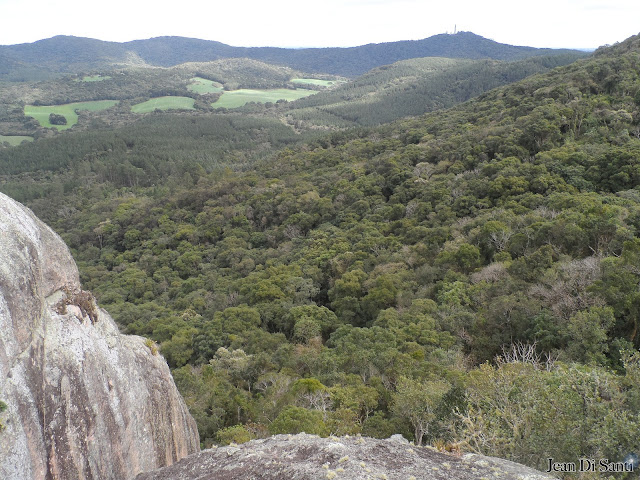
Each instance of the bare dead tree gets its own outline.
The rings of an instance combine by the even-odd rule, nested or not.
[[[532,343],[534,344],[519,342],[513,343],[508,347],[502,346],[502,355],[499,355],[496,359],[496,363],[500,364],[515,363],[525,363],[533,365],[537,367],[541,362],[541,357],[536,350],[536,342]]]
[[[502,365],[512,363],[521,363],[533,365],[536,369],[542,369],[549,371],[553,369],[556,359],[550,352],[545,353],[544,356],[537,352],[537,342],[529,343],[524,343],[519,341],[507,347],[505,346],[502,347],[502,355],[497,356],[495,360],[498,365]]]

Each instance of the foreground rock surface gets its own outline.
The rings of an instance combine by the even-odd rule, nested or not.
[[[292,435],[279,435],[266,439],[253,441],[240,445],[207,450],[190,456],[171,466],[138,475],[137,480],[297,480],[365,480],[369,479],[406,480],[464,480],[490,478],[505,480],[544,480],[553,478],[533,469],[505,460],[477,455],[456,456],[443,454],[428,448],[415,447],[407,442],[394,439],[380,440],[361,437],[325,438],[304,434]]]
[[[97,307],[92,296],[80,288],[77,269],[63,241],[27,209],[0,193],[0,399],[9,407],[0,417],[6,428],[0,435],[0,479],[101,479],[127,480],[142,472],[168,465],[200,449],[196,426],[174,384],[168,368],[161,356],[153,354],[142,338],[121,335],[107,313]]]

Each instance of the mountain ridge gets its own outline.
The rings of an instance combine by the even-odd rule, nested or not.
[[[329,73],[347,76],[356,76],[378,66],[412,58],[434,56],[477,59],[514,60],[540,55],[559,54],[578,51],[566,49],[543,49],[502,44],[469,32],[460,32],[456,34],[439,34],[424,39],[370,44],[354,47],[308,48],[297,49],[274,47],[236,47],[215,41],[183,37],[166,36],[120,43],[104,41],[89,38],[60,35],[34,42],[0,47],[0,55],[10,60],[23,62],[29,65],[45,65],[54,73],[70,73],[82,70],[101,68],[120,62],[127,62],[127,54],[135,53],[151,65],[168,67],[187,62],[244,57],[287,66],[301,71]]]

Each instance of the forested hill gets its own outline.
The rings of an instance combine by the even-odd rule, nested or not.
[[[504,45],[468,32],[461,32],[454,35],[443,34],[416,41],[404,41],[366,45],[348,48],[315,48],[293,49],[265,47],[234,47],[218,42],[179,37],[160,37],[123,43],[107,42],[86,38],[58,36],[28,44],[0,46],[0,56],[32,66],[45,67],[52,72],[73,72],[103,69],[116,65],[144,62],[158,66],[171,66],[188,62],[244,57],[287,66],[302,71],[328,73],[346,76],[356,76],[378,66],[412,58],[435,56],[454,58],[514,60],[540,55],[562,54],[570,52],[586,55],[582,52]],[[19,78],[20,71],[13,68],[8,72],[0,71],[1,78],[10,79]]]
[[[158,341],[206,443],[230,443],[278,433],[361,434],[382,438],[397,433],[450,450],[478,451],[544,469],[548,458],[570,463],[581,457],[620,460],[640,449],[640,128],[640,38],[633,37],[619,45],[598,50],[592,57],[484,94],[455,108],[374,128],[340,131],[300,145],[282,122],[230,116],[190,117],[150,116],[126,129],[80,132],[0,151],[1,189],[27,202],[70,243],[85,283],[127,331]]]
[[[580,57],[574,52],[563,55],[539,56],[517,61],[475,60],[436,57],[416,58],[378,67],[351,81],[334,88],[300,100],[291,105],[286,115],[289,122],[301,127],[308,125],[369,126],[378,125],[409,116],[414,116],[453,106],[494,88],[520,80],[530,75],[545,72],[557,66],[569,64]]]

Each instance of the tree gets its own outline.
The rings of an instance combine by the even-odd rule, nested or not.
[[[363,422],[362,430],[362,434],[369,437],[385,439],[398,432],[399,426],[391,419],[386,418],[382,412],[376,412]]]
[[[302,305],[290,308],[283,320],[287,328],[293,327],[293,337],[294,341],[303,343],[315,337],[322,336],[325,340],[338,327],[340,323],[334,312],[323,306],[311,305]]]
[[[330,393],[326,386],[316,379],[312,377],[297,380],[292,387],[292,391],[295,396],[298,404],[306,408],[322,412],[323,416],[323,420],[326,420],[327,412],[332,408],[332,403]]]
[[[180,330],[168,340],[161,343],[161,352],[166,359],[168,364],[174,368],[183,366],[188,363],[194,353],[193,344],[193,339],[197,332],[196,328],[186,328]]]
[[[548,457],[552,457],[559,461],[573,461],[577,458],[621,458],[638,448],[637,442],[639,427],[636,410],[630,408],[623,377],[617,377],[603,368],[558,364],[553,368],[533,362],[514,359],[507,362],[500,362],[496,368],[486,363],[469,373],[467,380],[467,407],[465,412],[459,412],[463,427],[458,432],[459,438],[474,452],[505,458],[542,469]]]
[[[218,442],[222,445],[228,445],[232,443],[238,444],[245,443],[249,441],[254,439],[256,437],[243,425],[237,425],[225,428],[218,431],[216,435]]]
[[[362,310],[366,313],[369,320],[374,320],[380,310],[390,307],[395,305],[397,296],[399,292],[398,280],[397,276],[384,274],[375,278],[368,290],[367,294],[362,300]]]
[[[362,312],[361,299],[365,293],[363,283],[367,277],[366,273],[360,269],[347,272],[334,282],[334,286],[328,292],[328,294],[331,304],[339,319],[347,323],[357,324],[362,322]]]
[[[479,266],[481,262],[480,250],[476,246],[466,243],[462,243],[456,251],[442,251],[438,256],[436,260],[437,264],[443,264],[460,270],[465,273],[469,273]]]
[[[241,349],[236,349],[230,351],[221,346],[216,352],[215,356],[208,363],[213,366],[215,370],[220,372],[224,371],[229,377],[233,384],[240,387],[249,383],[249,372],[252,356],[248,355]]]
[[[393,405],[392,409],[394,414],[399,417],[406,417],[414,428],[414,438],[417,446],[422,445],[423,437],[429,433],[429,427],[436,418],[436,410],[441,400],[451,387],[449,383],[443,380],[426,380],[428,381],[415,380],[405,377],[401,377],[396,387],[396,392],[393,397]]]
[[[214,322],[221,324],[221,331],[226,334],[241,335],[246,334],[249,330],[254,329],[259,327],[261,322],[260,314],[257,309],[243,305],[226,308],[224,311],[218,312],[214,315]]]
[[[369,328],[352,327],[351,325],[340,326],[332,335],[327,344],[330,348],[332,356],[342,372],[360,375],[365,385],[372,376],[384,375],[393,377],[404,371],[407,367],[408,358],[397,350],[397,339],[392,332],[376,326]]]
[[[614,313],[612,307],[593,307],[588,310],[582,311],[577,313],[570,318],[568,328],[568,333],[570,338],[570,342],[567,349],[567,353],[575,360],[583,363],[598,364],[604,364],[606,360],[606,354],[608,350],[608,346],[607,342],[608,338],[607,332],[612,327],[615,322]]]
[[[269,426],[269,432],[274,435],[279,434],[294,434],[304,432],[310,434],[314,434],[324,436],[328,434],[328,430],[323,419],[322,412],[315,410],[309,410],[305,408],[289,405],[283,409],[277,417]]]
[[[378,406],[379,395],[376,389],[372,387],[364,385],[360,377],[353,375],[348,375],[349,385],[335,385],[329,389],[333,406],[336,410],[340,409],[349,410],[353,412],[358,423],[361,424],[371,415]]]
[[[293,338],[296,342],[305,343],[314,338],[320,337],[321,332],[321,328],[319,324],[312,318],[305,317],[295,322]]]
[[[52,125],[59,125],[57,126],[67,125],[67,120],[65,116],[60,114],[50,113],[49,118],[49,123]]]

